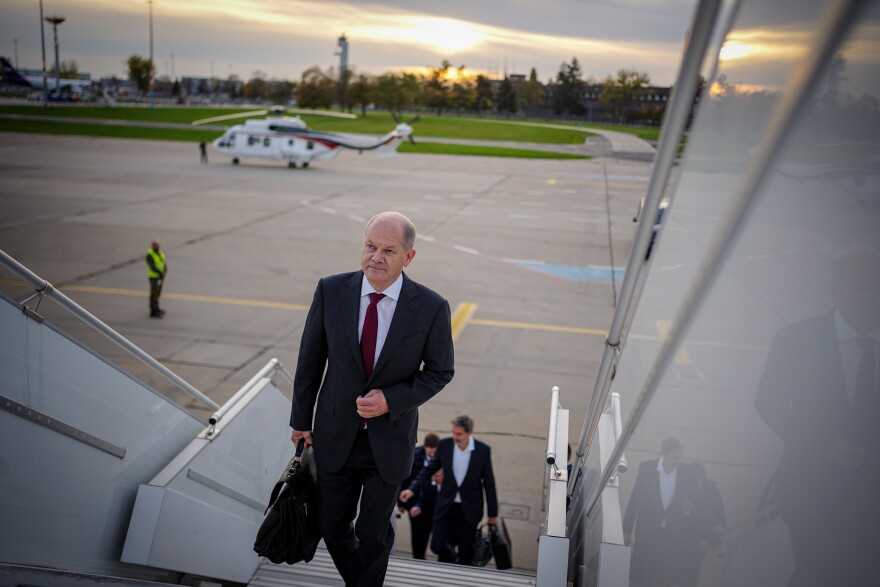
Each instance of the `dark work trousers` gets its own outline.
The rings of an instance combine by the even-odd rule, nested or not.
[[[151,313],[158,313],[159,309],[159,298],[161,293],[163,282],[162,278],[149,278],[150,288],[150,299],[149,301]]]
[[[359,430],[353,449],[341,471],[330,473],[318,469],[318,486],[321,530],[328,550],[347,587],[382,587],[394,538],[391,516],[396,505],[400,484],[390,485],[382,480],[375,463],[368,437],[368,430]],[[320,440],[316,441],[315,451],[320,451]],[[356,515],[357,519],[353,529],[352,523]],[[361,507],[358,512],[358,499]]]
[[[453,503],[443,516],[434,520],[431,548],[433,552],[437,554],[440,562],[456,562],[463,565],[471,565],[473,557],[473,544],[476,533],[476,526],[466,522],[461,503]],[[458,547],[458,556],[456,560],[454,547]]]
[[[422,492],[432,492],[434,495],[427,496],[423,496],[421,502],[421,511],[419,515],[415,517],[410,516],[412,549],[414,558],[424,560],[429,540],[433,525],[433,521],[436,499],[437,487],[431,483],[422,489]]]

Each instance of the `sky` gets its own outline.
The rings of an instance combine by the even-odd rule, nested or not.
[[[671,85],[681,61],[684,37],[696,0],[380,0],[373,2],[325,0],[153,0],[153,33],[154,59],[158,75],[227,77],[232,73],[247,81],[258,70],[270,78],[296,80],[310,66],[338,67],[337,38],[344,33],[349,41],[349,64],[359,72],[373,74],[438,66],[444,59],[471,72],[500,77],[504,72],[528,74],[535,67],[541,82],[554,76],[562,63],[578,57],[585,77],[600,80],[624,67],[648,73],[654,85]],[[44,16],[55,14],[67,18],[58,28],[61,60],[76,60],[81,71],[91,73],[93,78],[109,75],[127,76],[125,61],[131,54],[149,55],[149,7],[146,0],[43,0]],[[19,67],[41,68],[41,49],[38,0],[0,0],[0,54],[14,58],[16,40]],[[54,63],[51,24],[45,28],[48,67]]]

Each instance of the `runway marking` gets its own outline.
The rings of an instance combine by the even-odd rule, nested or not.
[[[546,182],[548,186],[549,185],[556,185],[557,181],[555,178],[548,178]]]
[[[309,309],[308,305],[248,299],[211,296],[168,292],[162,295],[163,299],[223,304],[288,310],[305,311]],[[115,288],[74,285],[65,285],[57,289],[65,291],[136,297],[149,297],[149,291]],[[13,280],[0,280],[0,285],[30,286],[28,282]]]
[[[470,322],[473,315],[477,309],[478,305],[474,303],[463,302],[458,304],[452,315],[451,321],[452,335],[453,341],[457,341],[464,329]]]
[[[471,248],[466,247],[459,245],[453,245],[453,248],[459,251],[474,255],[480,255],[479,251],[476,250]]]
[[[579,334],[606,337],[607,330],[546,324],[471,318],[479,304],[471,303],[462,303],[457,306],[452,319],[454,328],[460,311],[461,313],[459,328],[463,329],[467,325],[481,326]],[[192,294],[174,293],[163,293],[163,298],[184,301],[202,302],[297,311],[308,311],[309,305],[236,298],[227,298]],[[135,297],[149,297],[149,292],[145,290],[138,290],[72,285],[65,285],[58,290],[107,295],[119,295]],[[709,347],[734,350],[765,353],[769,351],[769,347],[763,347],[715,341],[687,340],[687,344],[693,347]],[[628,339],[656,342],[661,342],[662,338],[657,335],[630,333]],[[0,279],[0,286],[12,286],[33,287],[27,282],[18,280]],[[473,306],[473,311],[468,313],[462,306]]]
[[[531,214],[513,213],[509,213],[509,218],[514,219],[520,219],[533,220],[540,219],[543,217],[540,215]]]
[[[692,364],[688,351],[684,344],[682,344],[677,351],[675,359],[676,364],[681,365],[688,365]],[[657,320],[656,326],[661,338],[666,338],[671,327],[672,323],[666,320]]]
[[[557,326],[544,324],[494,320],[484,319],[472,319],[469,323],[475,325],[508,328],[516,328],[530,330],[538,330],[552,332],[560,332],[604,336],[608,335],[606,330],[594,329],[564,326]]]

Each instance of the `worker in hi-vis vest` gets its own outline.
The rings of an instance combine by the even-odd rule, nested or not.
[[[147,269],[150,286],[150,318],[162,318],[166,311],[159,308],[159,300],[165,276],[168,269],[164,252],[161,250],[159,241],[153,240],[151,244],[151,249],[147,250],[146,257]]]

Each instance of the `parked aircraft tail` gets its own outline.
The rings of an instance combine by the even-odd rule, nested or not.
[[[21,75],[9,61],[4,57],[0,57],[0,63],[2,63],[3,78],[3,82],[33,88],[33,86],[25,77]]]

